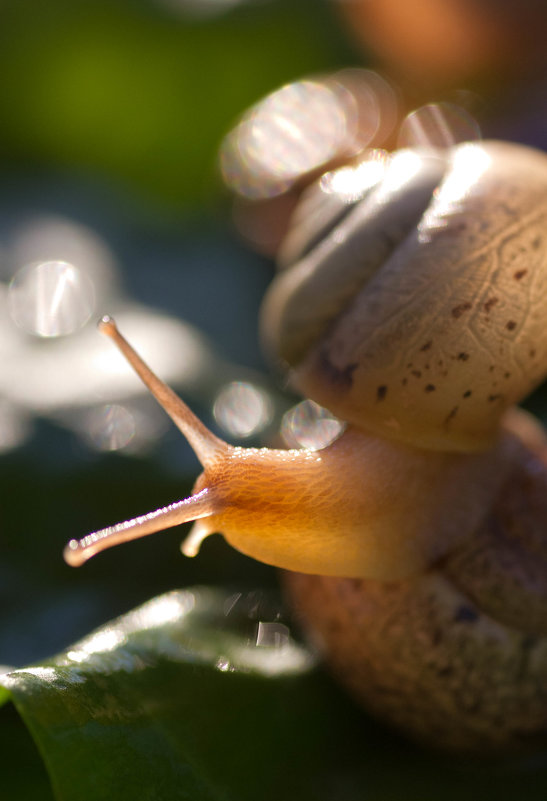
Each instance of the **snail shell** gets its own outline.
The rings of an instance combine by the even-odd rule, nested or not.
[[[377,434],[432,449],[469,451],[483,449],[495,440],[503,411],[526,396],[543,378],[547,361],[547,339],[544,335],[547,311],[547,157],[516,145],[491,142],[460,145],[443,158],[403,150],[388,163],[383,179],[306,253],[276,279],[265,301],[263,330],[268,350],[291,367],[293,382],[303,395],[312,398],[344,420]]]
[[[423,573],[396,581],[324,577],[287,572],[285,581],[299,617],[337,675],[371,712],[430,746],[466,751],[492,751],[543,744],[547,727],[547,443],[542,428],[521,412],[505,412],[541,382],[547,370],[547,157],[517,145],[491,142],[460,146],[445,156],[398,153],[388,165],[383,178],[349,206],[316,188],[303,202],[283,250],[284,267],[264,303],[264,334],[269,351],[289,367],[292,381],[302,392],[363,429],[429,449],[472,451],[488,447],[504,428],[519,439],[509,471],[480,523],[459,543]],[[405,180],[389,182],[398,160],[417,161]]]

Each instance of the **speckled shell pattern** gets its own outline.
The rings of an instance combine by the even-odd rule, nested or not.
[[[485,448],[495,439],[502,411],[525,397],[543,379],[547,357],[547,339],[544,335],[547,317],[547,155],[521,146],[500,142],[466,143],[443,155],[400,151],[389,161],[383,179],[346,207],[338,197],[317,198],[317,193],[305,200],[285,248],[284,259],[290,263],[273,283],[264,303],[264,335],[269,352],[289,366],[294,387],[345,420],[374,433],[426,448],[470,451]],[[311,233],[301,233],[306,224]]]
[[[547,734],[547,540],[545,533],[547,517],[547,447],[544,440],[537,449],[523,446],[521,456],[484,523],[460,547],[425,574],[400,582],[341,579],[291,573],[284,576],[297,615],[336,675],[373,715],[389,722],[419,742],[435,748],[466,752],[498,752],[545,747]]]

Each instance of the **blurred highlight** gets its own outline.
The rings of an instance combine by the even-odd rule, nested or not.
[[[451,167],[442,183],[436,191],[436,204],[427,210],[418,226],[418,235],[421,242],[426,242],[430,240],[432,231],[446,226],[447,220],[457,214],[461,205],[461,201],[474,191],[474,187],[491,162],[489,155],[480,147],[472,143],[462,145],[456,152],[451,162]]]
[[[10,283],[9,292],[9,308],[13,321],[21,328],[30,333],[45,337],[63,336],[72,333],[85,325],[95,310],[95,298],[93,285],[84,273],[71,264],[61,261],[50,261],[40,264],[27,266],[18,271]]]
[[[135,436],[136,426],[134,417],[127,407],[116,404],[108,404],[90,411],[87,422],[85,433],[91,446],[100,451],[116,451],[125,448]]]
[[[7,263],[11,265],[12,273],[18,270],[21,266],[50,261],[62,261],[74,265],[92,282],[98,309],[103,298],[116,294],[118,287],[117,267],[114,256],[107,244],[92,228],[62,216],[46,214],[36,214],[29,217],[17,225],[10,238],[10,244],[6,257]]]
[[[425,105],[408,114],[400,126],[397,142],[397,146],[401,148],[411,147],[447,149],[461,142],[479,140],[481,136],[480,127],[478,123],[471,114],[462,107],[451,103],[441,102]]]
[[[94,323],[97,316],[106,310],[116,313],[135,340],[165,378],[192,395],[199,388],[210,396],[211,383],[217,374],[227,376],[227,370],[219,370],[219,361],[201,334],[188,324],[136,303],[124,294],[115,260],[106,242],[93,229],[66,218],[49,215],[31,215],[15,223],[2,242],[2,272],[8,283],[0,282],[0,355],[3,361],[0,376],[0,453],[9,451],[25,443],[34,431],[33,417],[43,417],[73,432],[86,447],[96,451],[119,451],[129,454],[142,454],[151,451],[168,429],[168,422],[123,360],[97,333]]]
[[[398,89],[373,70],[355,68],[306,79],[281,87],[253,106],[225,138],[220,150],[220,168],[224,182],[233,195],[233,217],[236,227],[245,240],[258,251],[270,256],[278,256],[302,194],[311,186],[318,186],[322,193],[336,195],[336,202],[352,204],[361,199],[372,186],[382,181],[387,191],[393,191],[417,166],[410,149],[428,150],[447,149],[461,142],[478,140],[481,136],[479,124],[465,106],[447,102],[429,103],[402,116]],[[476,106],[479,98],[469,92],[463,99]],[[389,151],[406,150],[406,155],[396,153],[390,158]]]
[[[130,615],[134,626],[139,629],[148,629],[174,622],[179,622],[194,610],[196,603],[196,595],[190,591],[180,591],[166,594],[151,600]]]
[[[341,167],[337,170],[328,172],[322,175],[319,181],[320,189],[326,194],[335,194],[337,198],[349,203],[354,203],[362,197],[377,183],[383,178],[389,162],[389,157],[385,150],[371,150],[363,161],[354,166]]]
[[[250,109],[240,122],[226,137],[220,150],[220,166],[225,183],[235,193],[249,199],[272,198],[287,191],[295,182],[326,165],[354,156],[370,144],[378,132],[395,123],[395,94],[383,79],[367,70],[349,69],[324,77],[299,81],[285,86],[269,95]]]
[[[126,644],[127,638],[122,630],[111,627],[106,627],[102,630],[94,634],[78,643],[78,648],[67,652],[67,659],[73,662],[84,662],[90,655],[97,654],[107,653]]]
[[[285,86],[269,96],[251,110],[223,144],[221,152],[221,169],[225,181],[236,192],[250,198],[272,197],[285,191],[295,179],[329,160],[341,146],[348,134],[348,122],[344,107],[335,93],[324,84],[310,81],[302,81]]]
[[[213,409],[214,416],[217,422],[228,434],[243,439],[261,432],[271,423],[273,415],[273,405],[268,393],[248,382],[234,381],[224,387],[216,398]]]
[[[316,450],[325,447],[334,441],[343,431],[343,423],[336,418],[327,410],[310,400],[305,400],[290,409],[283,417],[281,427],[281,435],[289,448],[305,448]]]

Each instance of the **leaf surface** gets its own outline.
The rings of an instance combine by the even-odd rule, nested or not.
[[[279,605],[262,593],[233,593],[199,588],[162,595],[99,629],[52,660],[31,667],[14,670],[0,677],[0,706],[10,696],[33,737],[46,766],[57,801],[90,801],[94,799],[160,801],[298,801],[455,801],[474,798],[514,801],[542,801],[547,795],[547,766],[542,756],[527,760],[487,763],[423,752],[370,721],[318,670],[313,655],[293,640],[279,613]],[[21,776],[21,791],[8,799],[36,798],[35,785]]]

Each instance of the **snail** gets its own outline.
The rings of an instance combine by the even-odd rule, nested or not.
[[[524,147],[500,142],[467,143],[444,152],[399,151],[392,155],[373,153],[349,175],[328,175],[302,199],[280,255],[282,268],[265,298],[262,318],[267,350],[288,369],[292,384],[346,422],[343,434],[321,450],[280,450],[234,447],[217,438],[149,369],[107,316],[100,323],[193,447],[203,467],[190,498],[67,543],[66,562],[76,566],[104,548],[191,520],[196,522],[181,547],[184,555],[195,556],[204,537],[217,531],[243,553],[286,570],[286,585],[300,618],[334,670],[368,709],[420,742],[449,750],[493,752],[540,743],[547,729],[547,442],[540,424],[516,406],[547,374],[547,156]]]

